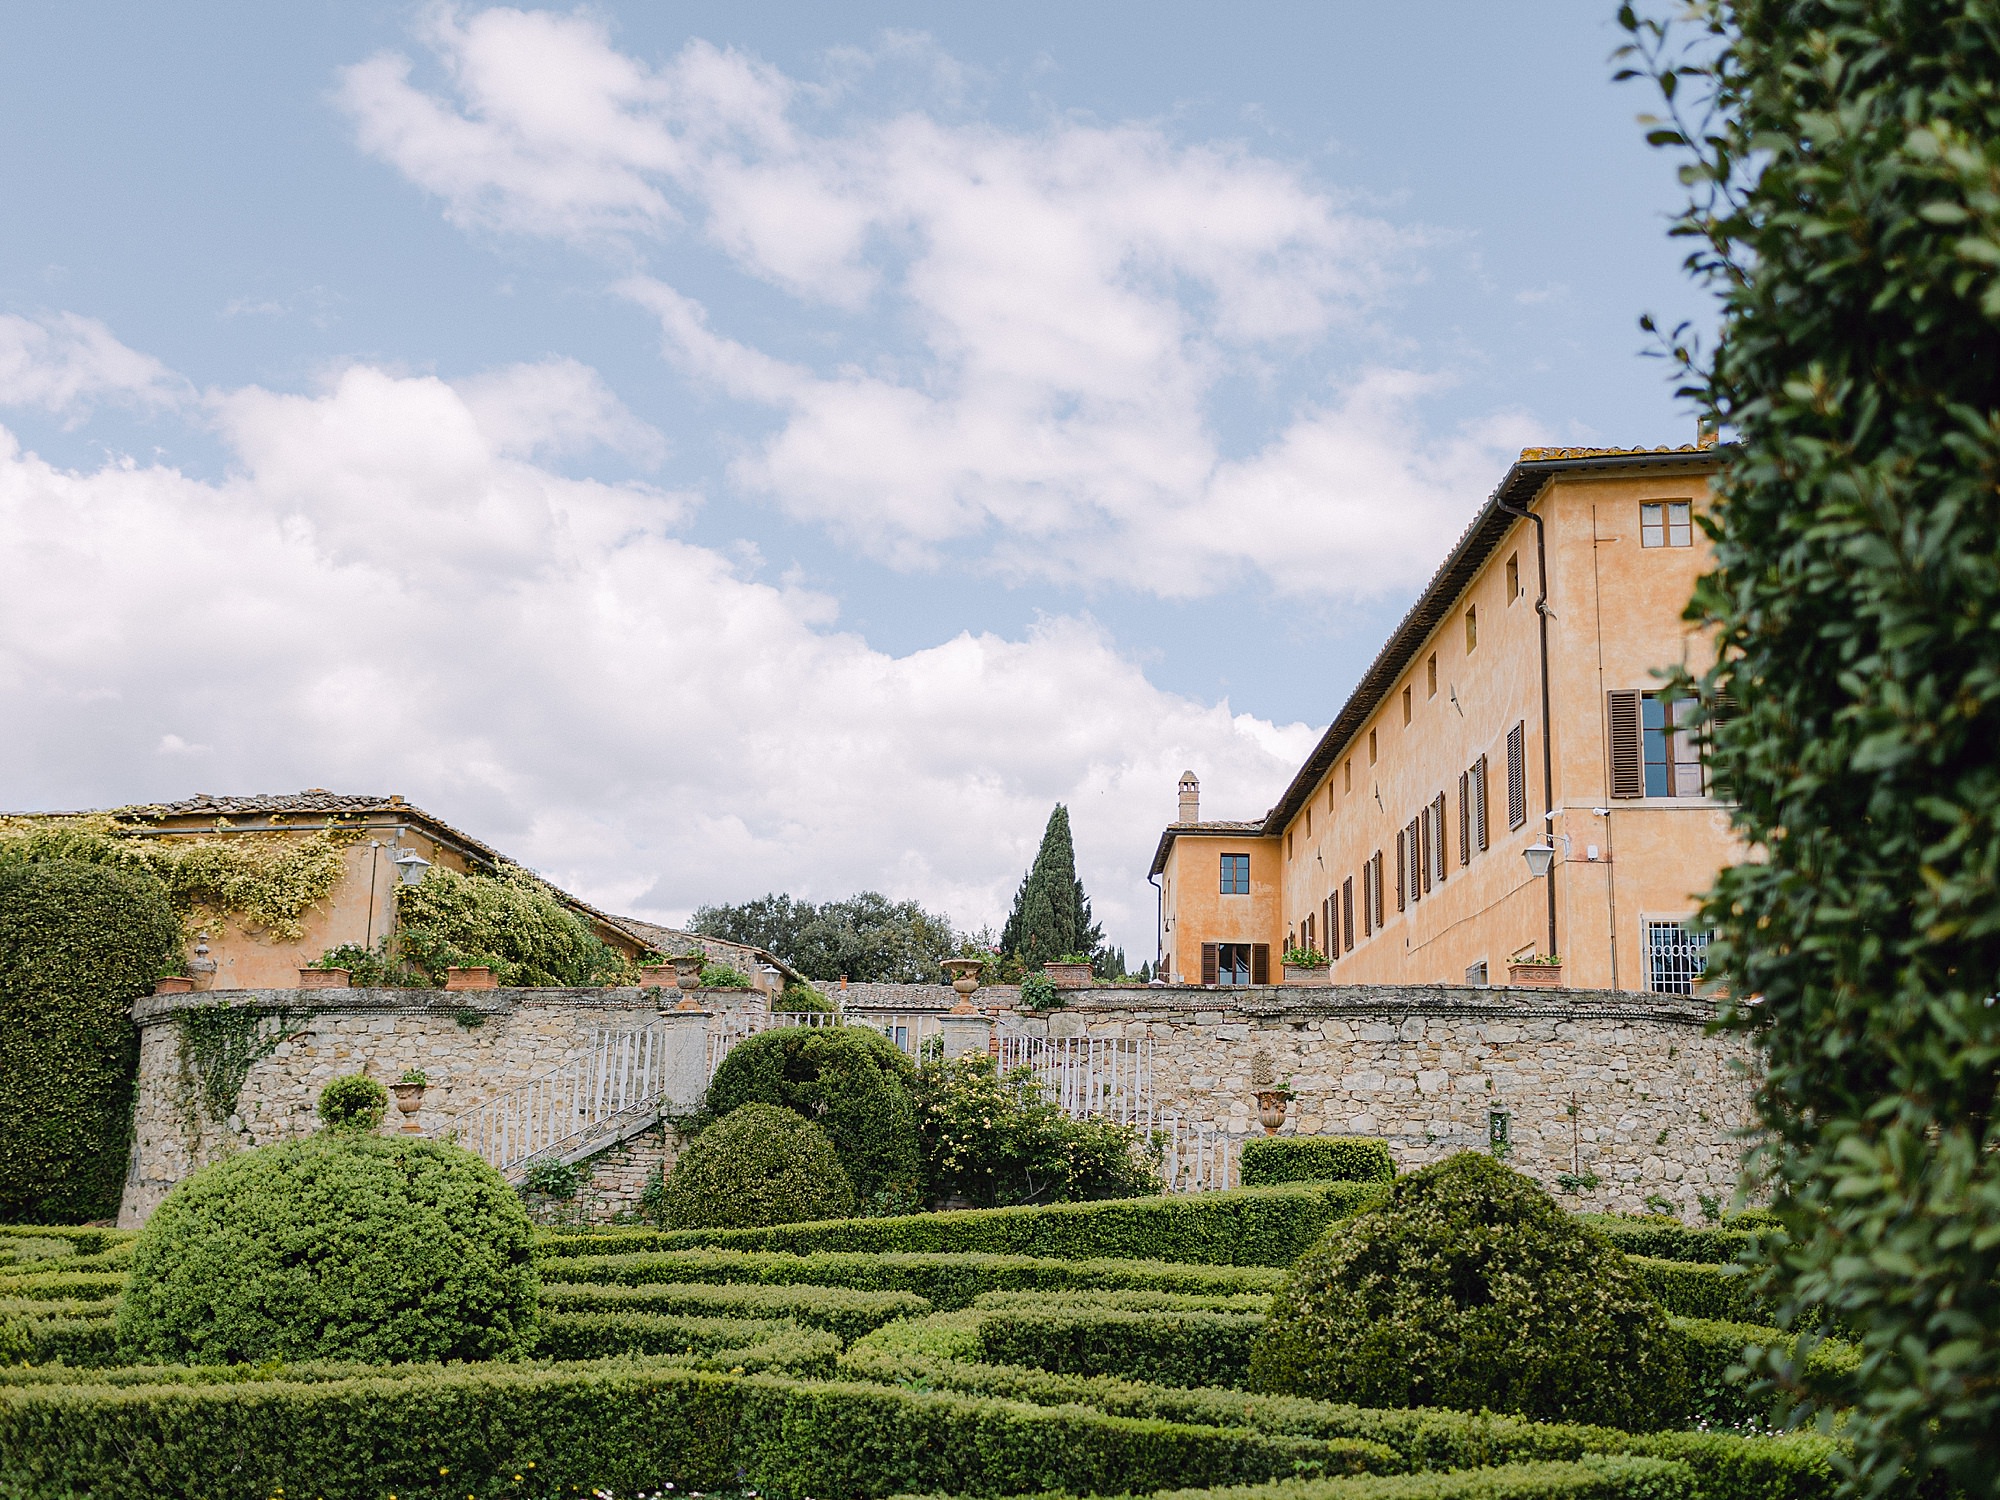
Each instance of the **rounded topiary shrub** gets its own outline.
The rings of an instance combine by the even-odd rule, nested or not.
[[[842,1217],[854,1210],[854,1191],[827,1136],[815,1125],[781,1106],[752,1103],[739,1107],[691,1140],[665,1182],[662,1201],[669,1228],[738,1228]]]
[[[526,1355],[534,1346],[539,1282],[531,1259],[529,1219],[515,1194],[491,1167],[468,1151],[439,1142],[342,1130],[247,1151],[196,1172],[176,1187],[150,1218],[134,1245],[129,1284],[119,1309],[118,1336],[130,1355],[199,1363],[346,1357],[371,1362],[503,1358]]]
[[[372,1131],[380,1125],[387,1107],[388,1097],[385,1087],[377,1081],[362,1075],[348,1075],[333,1079],[321,1093],[316,1107],[319,1118],[330,1129]]]
[[[914,1102],[915,1066],[887,1037],[866,1027],[844,1026],[829,1028],[786,1027],[762,1033],[735,1045],[718,1068],[707,1092],[708,1110],[721,1117],[751,1102],[785,1106],[825,1131],[860,1201],[915,1201],[922,1177],[922,1157]]]
[[[162,883],[149,874],[78,861],[0,862],[0,1222],[75,1223],[116,1214],[126,1171],[138,1046],[129,1008],[180,952],[183,937]]]
[[[1687,1381],[1682,1342],[1619,1252],[1575,1221],[1534,1182],[1486,1156],[1468,1151],[1397,1180],[1384,1206],[1336,1225],[1298,1261],[1253,1354],[1251,1381],[1256,1389],[1390,1408],[1429,1406],[1508,1412],[1543,1420],[1593,1422],[1646,1431],[1677,1420],[1685,1404]]]

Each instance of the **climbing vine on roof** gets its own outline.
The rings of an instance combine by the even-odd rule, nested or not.
[[[331,824],[308,833],[231,832],[220,819],[215,834],[168,836],[108,813],[64,818],[17,818],[0,820],[0,865],[66,860],[150,873],[164,885],[173,908],[189,930],[230,920],[279,941],[297,941],[303,934],[302,915],[331,894],[342,875],[344,850],[361,835]]]

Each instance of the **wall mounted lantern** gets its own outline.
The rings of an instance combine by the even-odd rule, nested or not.
[[[1523,856],[1527,863],[1531,878],[1538,879],[1544,878],[1549,874],[1556,851],[1552,845],[1545,842],[1529,846],[1523,849]]]
[[[398,870],[402,883],[406,885],[415,885],[421,882],[425,873],[430,867],[430,862],[424,859],[412,850],[405,849],[395,857],[393,864]]]

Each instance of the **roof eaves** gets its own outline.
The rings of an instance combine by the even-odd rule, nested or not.
[[[1427,640],[1448,615],[1467,586],[1520,518],[1500,509],[1503,502],[1521,510],[1529,507],[1550,479],[1559,474],[1592,470],[1686,469],[1716,466],[1724,449],[1713,446],[1689,445],[1677,448],[1641,449],[1524,448],[1384,645],[1312,752],[1260,824],[1263,834],[1274,837],[1294,817]]]

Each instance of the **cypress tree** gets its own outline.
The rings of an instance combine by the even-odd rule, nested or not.
[[[1003,952],[1014,954],[1031,970],[1069,953],[1094,954],[1102,938],[1102,929],[1093,921],[1089,899],[1075,873],[1074,851],[1067,808],[1059,802],[1051,812],[1036,858],[1022,881],[1000,941]]]

